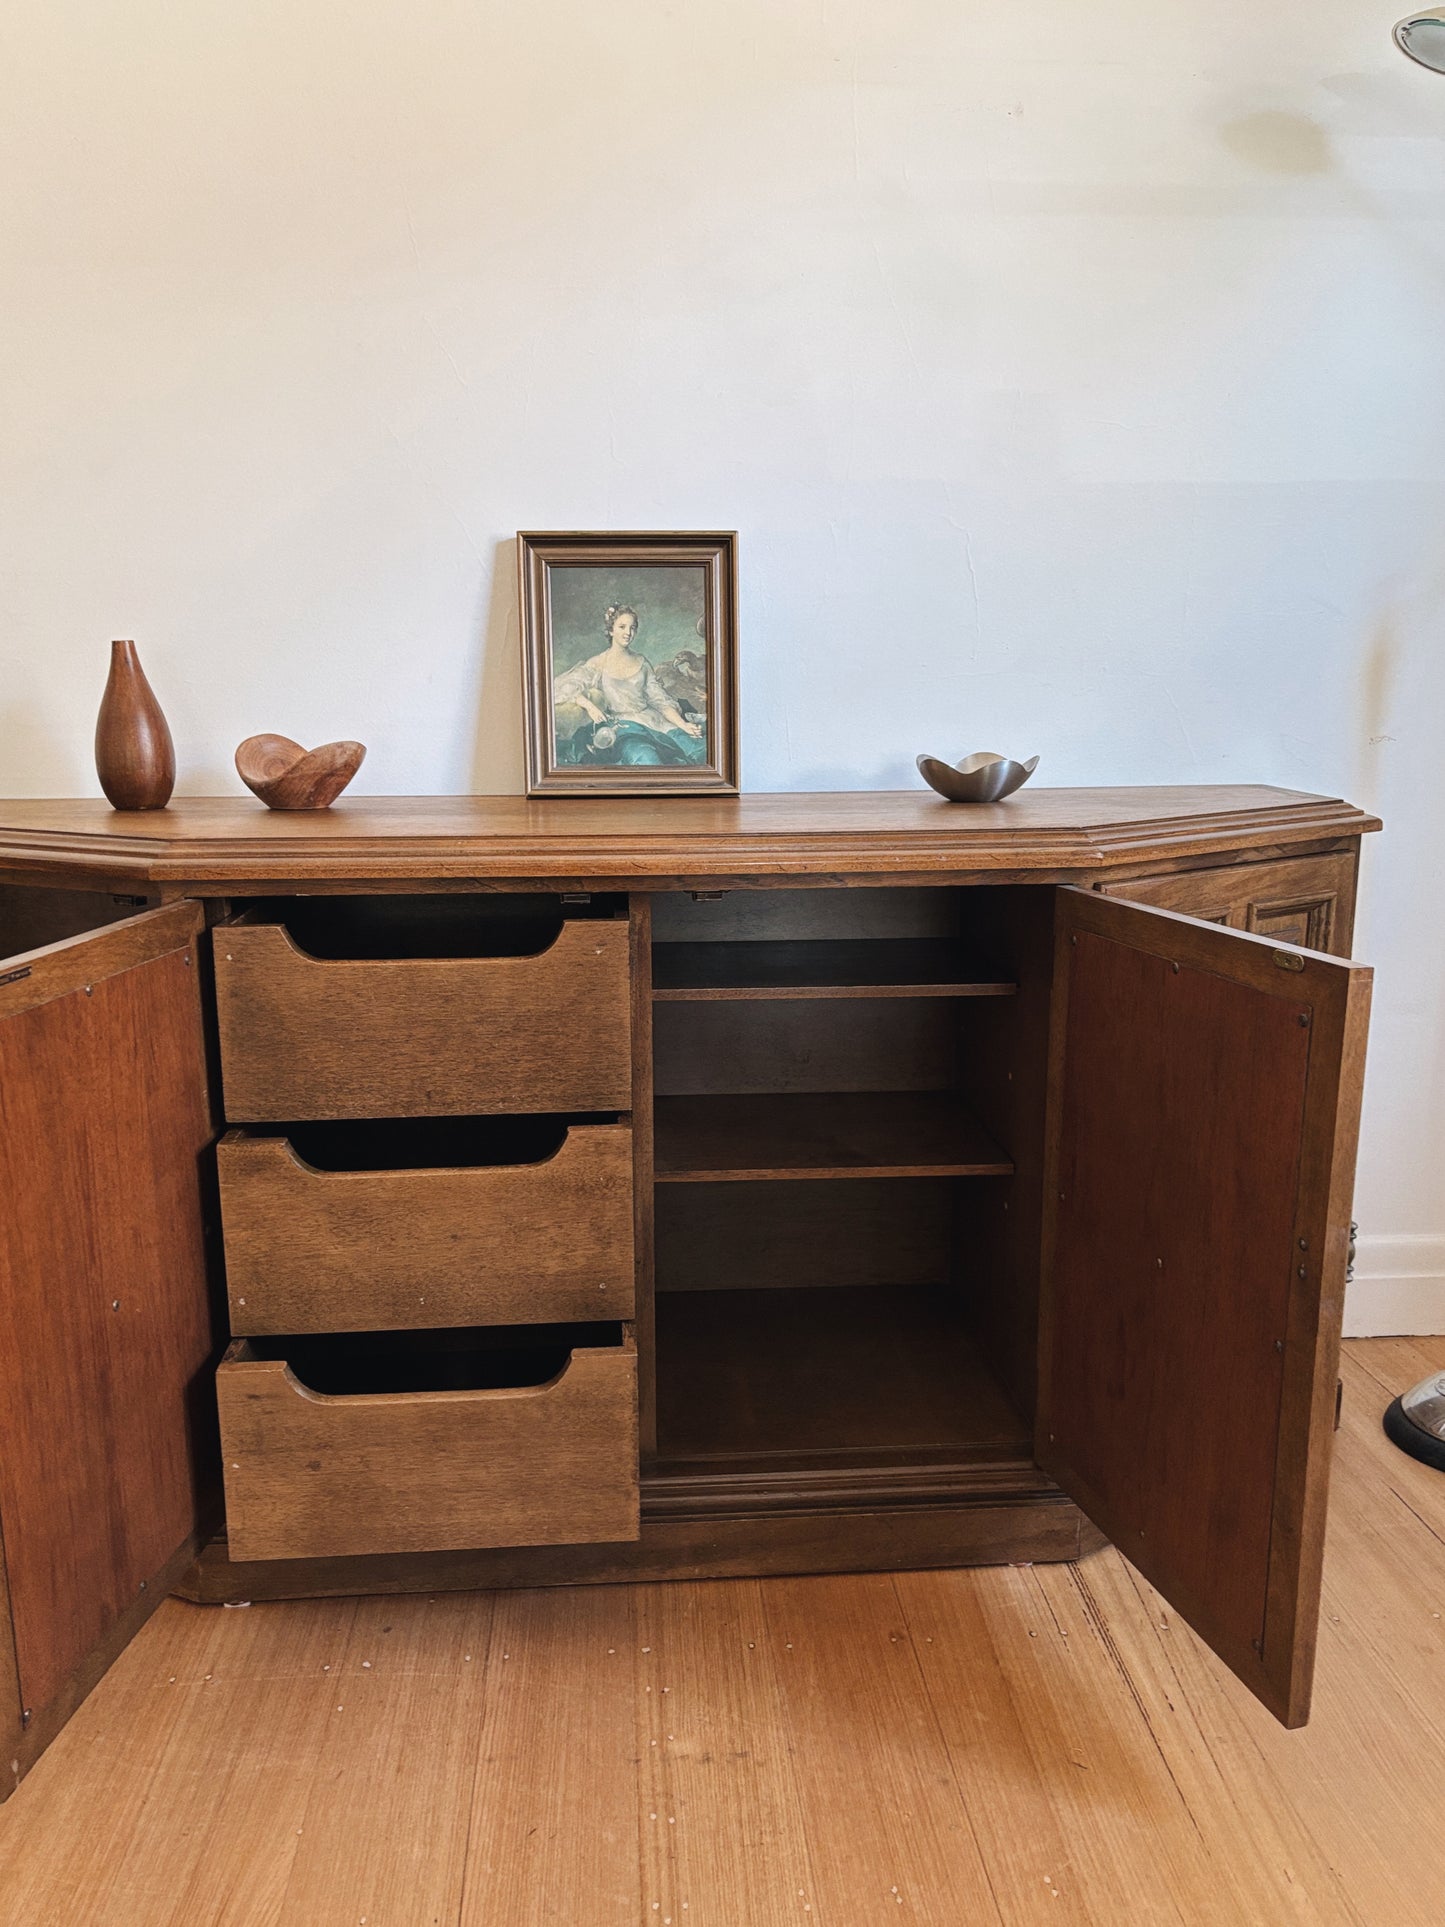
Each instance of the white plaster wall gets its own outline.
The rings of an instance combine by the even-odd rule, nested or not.
[[[1353,1322],[1408,1319],[1445,1330],[1445,984],[1442,980],[1442,606],[1445,602],[1445,86],[1390,48],[1391,8],[1344,0],[892,0],[530,0],[315,0],[309,5],[54,0],[7,15],[1,132],[0,793],[96,793],[89,740],[112,635],[133,635],[178,737],[184,794],[236,789],[229,751],[256,729],[371,744],[358,791],[516,790],[522,775],[512,534],[519,527],[733,526],[741,530],[744,782],[749,789],[903,786],[917,749],[1038,751],[1052,783],[1265,780],[1348,795],[1387,814],[1390,833],[1369,848],[1360,947],[1380,968],[1358,1208],[1367,1239]]]

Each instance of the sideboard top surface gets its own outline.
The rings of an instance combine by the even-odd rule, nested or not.
[[[225,891],[272,886],[522,879],[688,880],[835,876],[885,877],[1036,872],[1051,877],[1218,854],[1260,855],[1339,842],[1380,827],[1378,818],[1340,799],[1260,785],[1030,788],[994,806],[954,806],[926,791],[756,794],[730,798],[347,797],[325,812],[273,812],[248,798],[187,798],[157,812],[117,812],[101,799],[0,801],[0,878]]]

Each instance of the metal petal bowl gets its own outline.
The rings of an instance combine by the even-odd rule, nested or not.
[[[917,766],[925,781],[940,795],[952,802],[988,804],[1002,800],[1021,787],[1036,769],[1039,759],[1036,755],[1023,764],[993,752],[976,752],[954,764],[926,755],[917,756]]]

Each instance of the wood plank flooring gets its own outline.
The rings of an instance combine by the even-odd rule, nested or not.
[[[316,1602],[215,1610],[168,1601],[0,1814],[0,1927],[775,1927],[866,1927],[870,1922],[952,1927],[1277,1923],[1389,1927],[1439,1917],[1445,1859],[1445,1477],[1396,1454],[1378,1431],[1387,1397],[1445,1361],[1445,1339],[1354,1341],[1348,1349],[1314,1719],[1294,1735],[1277,1727],[1112,1550],[1071,1567]]]

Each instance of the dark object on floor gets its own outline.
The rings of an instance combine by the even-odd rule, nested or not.
[[[1436,1373],[1429,1376],[1391,1403],[1384,1415],[1383,1427],[1391,1442],[1407,1454],[1439,1470],[1445,1471],[1445,1373]]]

